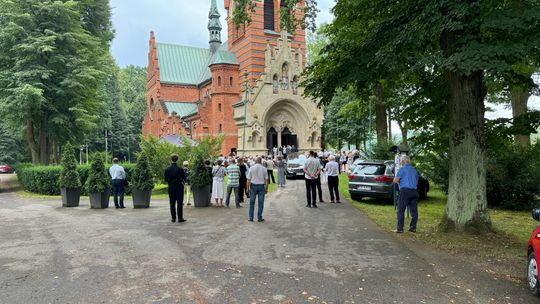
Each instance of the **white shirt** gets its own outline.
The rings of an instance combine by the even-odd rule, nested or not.
[[[267,160],[266,162],[266,166],[267,170],[273,170],[274,168],[274,161],[272,160]]]
[[[124,168],[117,164],[114,164],[114,165],[110,167],[109,172],[113,180],[117,179],[121,179],[122,180],[126,178],[126,174]]]
[[[252,167],[250,169],[247,175],[247,179],[250,180],[251,184],[264,185],[268,179],[268,176],[267,169],[262,166],[262,165],[257,163]]]
[[[319,160],[313,157],[309,157],[306,161],[304,165],[304,169],[311,175],[315,175],[316,172],[322,167]],[[305,178],[308,179],[317,179],[317,176],[313,177],[308,176],[308,174],[305,174]]]
[[[337,162],[333,161],[329,161],[326,165],[325,168],[328,176],[338,176],[339,174],[339,166]]]

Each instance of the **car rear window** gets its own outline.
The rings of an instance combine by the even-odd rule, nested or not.
[[[386,165],[382,164],[381,165],[375,164],[364,164],[357,166],[354,173],[360,175],[384,175],[386,170]]]

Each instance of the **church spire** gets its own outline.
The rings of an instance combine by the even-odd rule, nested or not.
[[[209,14],[209,18],[208,27],[210,38],[209,42],[210,44],[210,49],[212,53],[215,53],[220,46],[222,42],[221,41],[221,33],[222,27],[220,21],[220,15],[217,6],[217,0],[211,0],[211,6]]]

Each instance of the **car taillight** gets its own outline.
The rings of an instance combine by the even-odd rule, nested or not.
[[[377,176],[375,179],[376,182],[390,182],[392,180],[390,176],[386,176],[387,175],[383,176]]]
[[[354,181],[355,177],[354,175],[349,175],[348,177],[349,181]]]

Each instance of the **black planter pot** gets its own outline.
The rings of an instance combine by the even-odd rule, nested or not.
[[[81,192],[81,188],[61,188],[62,204],[63,207],[78,207],[79,205]]]
[[[134,188],[133,187],[132,192],[133,204],[134,208],[149,208],[151,197],[151,190],[141,190]]]
[[[91,208],[94,209],[101,209],[108,208],[109,204],[110,190],[106,190],[106,191],[99,193],[90,193],[89,195]]]
[[[192,187],[191,190],[193,194],[194,204],[195,207],[209,207],[210,205],[211,194],[210,190],[212,185],[208,185],[204,187]]]

